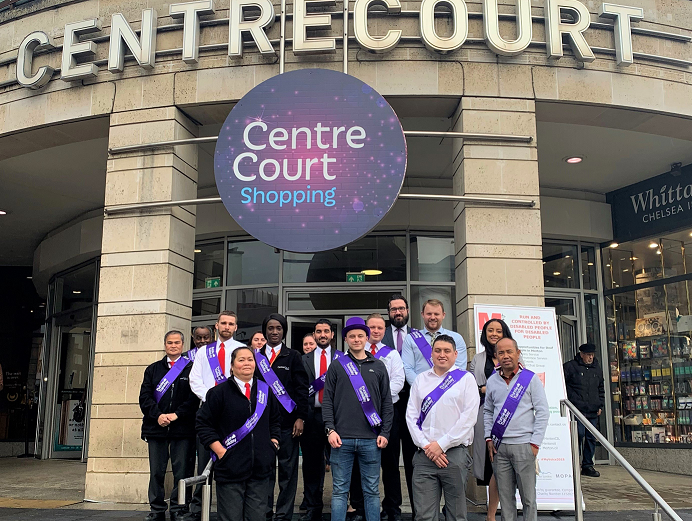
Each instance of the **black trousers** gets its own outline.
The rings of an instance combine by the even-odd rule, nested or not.
[[[197,468],[196,475],[200,475],[204,470],[211,458],[210,451],[204,448],[198,437],[196,441],[197,459]],[[189,511],[195,514],[201,515],[202,505],[202,495],[204,482],[195,486],[195,490],[190,504]]]
[[[412,439],[406,423],[406,409],[408,401],[408,392],[404,396],[401,392],[400,399],[394,406],[395,410],[398,409],[399,413],[399,436],[401,441],[401,445],[408,495],[412,511],[412,519],[415,519],[415,509],[413,499],[413,492],[412,488],[413,482],[413,458],[417,450],[417,448]],[[409,385],[406,383],[405,388]]]
[[[219,521],[264,521],[267,509],[267,499],[272,488],[272,481],[270,477],[259,479],[252,477],[245,481],[234,483],[216,483],[217,505],[217,517]]]
[[[289,429],[282,429],[279,444],[279,450],[277,455],[278,465],[278,474],[279,494],[276,501],[275,521],[290,521],[293,516],[294,507],[298,478],[299,448],[299,437],[292,437],[292,427]],[[268,519],[274,505],[274,485],[276,478],[276,471],[271,476],[271,488],[268,495],[269,501],[267,512]]]
[[[195,438],[176,439],[160,438],[147,438],[150,473],[148,496],[151,512],[164,512],[168,509],[165,500],[164,481],[169,458],[170,458],[174,479],[174,486],[171,496],[171,511],[183,512],[187,510],[187,505],[177,505],[178,480],[193,476],[194,471],[195,449]]]
[[[313,520],[322,520],[324,479],[325,475],[325,450],[327,442],[321,408],[311,408],[309,413],[300,442],[302,450],[303,460],[302,464],[304,485],[304,493],[307,512]]]
[[[384,498],[382,502],[382,512],[388,517],[401,514],[402,495],[399,470],[400,440],[399,432],[400,428],[398,402],[394,406],[394,419],[387,447],[381,453],[382,480],[384,491]],[[359,514],[364,516],[364,499],[358,463],[356,459],[352,475],[350,491],[350,504]]]

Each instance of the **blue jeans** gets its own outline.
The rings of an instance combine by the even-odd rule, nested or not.
[[[582,423],[578,421],[577,423],[579,446],[582,453],[582,468],[589,467],[593,467],[596,443],[596,440],[592,433],[587,430]],[[592,425],[598,429],[599,418],[598,416],[594,418],[587,418]]]
[[[376,439],[342,439],[342,447],[331,449],[331,468],[333,483],[333,488],[331,510],[331,521],[345,521],[347,512],[347,503],[354,461],[356,457],[360,467],[361,481],[363,492],[366,521],[380,521],[380,508],[379,485],[381,457],[381,451],[377,446]]]

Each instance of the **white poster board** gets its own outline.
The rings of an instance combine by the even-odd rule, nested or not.
[[[574,491],[572,477],[572,460],[568,419],[560,415],[560,400],[566,398],[566,393],[555,311],[553,308],[506,306],[475,304],[474,314],[476,345],[478,353],[484,349],[480,341],[480,337],[483,325],[491,318],[500,318],[506,322],[521,351],[525,366],[537,374],[544,384],[550,410],[549,422],[543,443],[538,454],[540,474],[537,478],[537,505],[539,510],[574,510]]]

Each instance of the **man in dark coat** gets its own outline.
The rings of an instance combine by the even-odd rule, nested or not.
[[[599,417],[602,413],[604,406],[604,381],[601,368],[595,356],[596,345],[588,343],[580,346],[575,359],[565,363],[563,367],[568,398],[589,421],[594,427],[598,428]],[[582,423],[578,422],[578,430],[579,444],[583,454],[581,471],[583,476],[599,477],[600,473],[595,470],[593,461],[596,443],[595,437],[586,429]]]
[[[150,468],[150,477],[148,496],[151,513],[146,517],[146,521],[165,521],[166,503],[164,499],[164,481],[169,458],[169,451],[174,480],[174,486],[171,496],[170,521],[182,519],[187,510],[187,505],[177,505],[177,484],[180,479],[190,477],[194,474],[195,452],[195,415],[199,406],[199,398],[190,390],[189,375],[192,365],[188,358],[181,356],[184,343],[184,335],[179,331],[169,331],[164,338],[166,356],[146,368],[140,392],[139,403],[143,414],[142,439],[147,442]]]

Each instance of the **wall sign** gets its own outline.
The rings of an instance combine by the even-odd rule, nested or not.
[[[354,241],[373,229],[392,207],[402,186],[406,167],[406,144],[400,121],[386,100],[366,84],[349,75],[325,69],[303,69],[272,77],[254,88],[232,109],[220,132],[216,147],[214,165],[217,188],[226,208],[239,225],[256,238],[274,247],[293,252],[317,252],[339,247]]]
[[[623,242],[671,231],[681,227],[692,226],[692,164],[675,173],[669,172],[606,194],[606,198],[611,205],[614,241]]]

